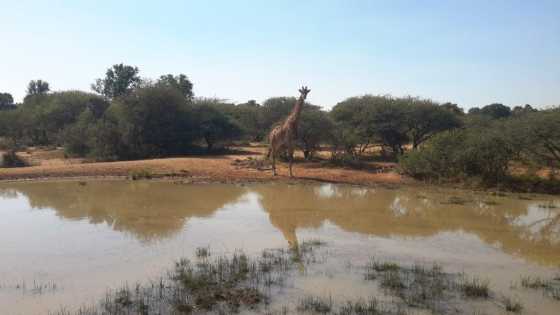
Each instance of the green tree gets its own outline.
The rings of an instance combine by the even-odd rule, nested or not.
[[[137,88],[128,95],[115,100],[107,110],[105,117],[110,123],[105,123],[109,128],[108,134],[114,134],[116,129],[121,140],[118,145],[119,149],[116,154],[121,159],[132,159],[163,156],[185,152],[192,140],[191,119],[191,108],[186,98],[177,89],[166,87],[155,87]]]
[[[319,149],[321,144],[330,142],[332,137],[332,132],[335,126],[328,113],[316,108],[307,108],[302,111],[300,123],[297,133],[297,145],[303,152],[305,159],[309,160],[313,158],[315,152]]]
[[[437,133],[454,128],[460,127],[462,123],[456,110],[454,110],[452,106],[439,106],[435,103],[429,100],[424,100],[412,98],[403,99],[404,102],[408,102],[408,110],[406,114],[407,118],[407,123],[410,137],[414,150],[422,143]]]
[[[138,76],[139,70],[137,67],[121,64],[114,64],[111,68],[107,69],[105,78],[99,79],[91,86],[92,90],[109,98],[125,96],[132,92],[132,90],[140,85],[141,81],[140,77]]]
[[[384,97],[378,96],[366,95],[358,97],[352,97],[340,102],[334,106],[330,113],[331,116],[336,123],[338,131],[337,136],[333,139],[336,147],[343,147],[346,152],[353,156],[358,156],[366,150],[369,145],[377,141],[377,137],[371,120],[373,107],[378,105],[387,101]]]
[[[534,163],[552,168],[556,168],[560,167],[560,111],[554,109],[550,110],[529,113],[511,121],[508,133],[520,147],[520,149],[529,160]]]
[[[527,104],[522,107],[522,106],[515,106],[511,113],[514,116],[520,116],[525,115],[531,113],[537,112],[538,110],[533,108],[531,105]]]
[[[384,150],[389,149],[392,154],[397,156],[405,152],[403,147],[409,140],[408,134],[409,130],[406,112],[407,110],[403,103],[392,99],[387,99],[387,102],[383,102],[375,106],[370,110],[368,120],[371,124],[373,132],[380,141]]]
[[[15,109],[16,108],[12,95],[8,93],[0,93],[0,111],[3,110]]]
[[[295,97],[274,97],[268,99],[263,103],[262,114],[262,122],[264,126],[266,126],[267,130],[272,128],[276,124],[289,115],[295,104],[297,100]]]
[[[238,139],[242,134],[242,130],[235,121],[231,119],[228,115],[217,109],[217,107],[206,104],[196,104],[194,110],[193,117],[194,115],[194,125],[196,129],[196,133],[206,144],[208,153],[212,151],[217,143]]]
[[[268,126],[265,125],[263,119],[263,107],[254,100],[249,100],[248,102],[236,105],[232,114],[235,119],[243,130],[245,134],[250,141],[262,141],[265,137]]]
[[[27,96],[43,95],[44,94],[48,93],[50,90],[49,83],[40,79],[38,80],[33,80],[29,82],[27,89]]]
[[[77,91],[65,91],[63,92],[56,92],[44,95],[31,97],[26,98],[18,110],[21,110],[25,126],[22,125],[26,136],[30,141],[31,144],[40,145],[59,144],[58,138],[61,131],[66,127],[74,123],[82,112],[87,108],[94,107],[101,111],[108,106],[108,103],[102,98],[94,94]]]
[[[492,118],[490,119],[495,119],[506,118],[510,116],[511,116],[511,110],[509,107],[499,103],[492,103],[494,104],[487,105],[481,108],[479,113],[478,114],[486,116]]]
[[[439,105],[443,108],[450,111],[459,116],[461,116],[465,115],[464,109],[460,107],[456,104],[448,102]]]
[[[180,74],[177,76],[173,76],[172,74],[161,75],[156,84],[161,86],[165,86],[170,87],[177,89],[188,99],[192,99],[194,95],[193,92],[193,85],[186,75]]]

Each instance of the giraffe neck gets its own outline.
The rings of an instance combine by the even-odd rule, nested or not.
[[[300,96],[290,114],[287,119],[287,123],[293,126],[297,126],[302,108],[306,97]]]

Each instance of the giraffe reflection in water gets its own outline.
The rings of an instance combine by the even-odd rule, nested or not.
[[[545,196],[536,196],[531,199],[514,195],[501,197],[466,191],[410,188],[392,189],[355,187],[326,184],[322,185],[298,185],[270,184],[239,186],[231,185],[183,185],[166,182],[147,182],[92,182],[82,186],[74,182],[15,184],[1,191],[5,197],[19,193],[25,195],[33,208],[52,208],[62,218],[72,220],[86,219],[93,223],[105,223],[115,230],[129,233],[143,242],[172,237],[182,229],[190,218],[211,218],[218,209],[227,209],[229,205],[233,206],[249,194],[256,195],[258,202],[253,206],[266,213],[271,224],[278,229],[291,246],[298,246],[297,230],[318,228],[328,222],[345,231],[388,238],[395,237],[413,238],[434,236],[439,233],[460,231],[476,235],[485,243],[496,247],[507,253],[547,265],[560,265],[560,200]]]

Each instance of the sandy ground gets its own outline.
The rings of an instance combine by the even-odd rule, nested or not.
[[[383,184],[394,185],[407,183],[413,181],[397,173],[395,163],[369,163],[367,169],[359,170],[335,167],[323,167],[320,162],[304,162],[300,160],[294,164],[294,179],[289,179],[287,163],[278,163],[278,176],[273,177],[270,169],[265,167],[260,169],[252,166],[255,159],[262,159],[264,148],[260,147],[241,147],[238,154],[225,155],[195,156],[128,161],[108,162],[90,162],[80,159],[65,159],[60,149],[53,150],[31,149],[24,152],[18,152],[19,156],[30,162],[33,166],[18,168],[0,168],[0,180],[58,179],[63,178],[97,178],[128,177],[132,172],[146,171],[158,178],[176,178],[187,181],[198,182],[240,182],[263,181],[303,181],[307,180],[368,185]]]

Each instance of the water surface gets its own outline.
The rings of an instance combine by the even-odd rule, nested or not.
[[[447,270],[467,273],[487,278],[495,292],[514,296],[522,300],[528,314],[557,314],[560,304],[538,293],[511,287],[523,275],[537,275],[550,278],[560,271],[560,200],[549,196],[511,194],[502,196],[456,190],[407,188],[395,189],[368,188],[327,184],[308,185],[260,184],[238,186],[221,184],[189,185],[155,181],[95,181],[84,183],[67,182],[6,183],[0,185],[0,303],[3,312],[10,314],[41,314],[64,307],[72,308],[97,302],[109,288],[157,277],[178,258],[191,255],[198,246],[209,246],[215,251],[227,253],[241,248],[249,253],[257,253],[266,248],[294,246],[305,239],[318,238],[327,242],[330,255],[329,262],[297,279],[278,301],[285,302],[303,294],[329,295],[340,299],[374,294],[375,289],[358,276],[348,274],[348,266],[362,266],[372,257],[408,263],[439,263]],[[480,305],[481,309],[491,313],[500,313],[491,305]]]

